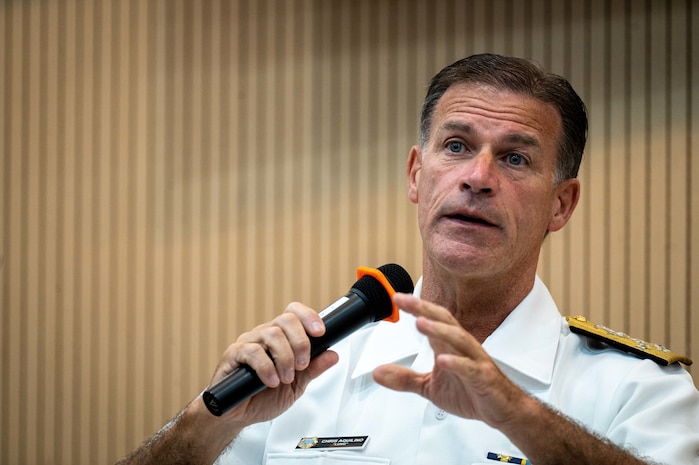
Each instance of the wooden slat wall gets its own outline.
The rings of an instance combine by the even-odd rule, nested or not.
[[[205,386],[221,353],[238,333],[280,312],[289,300],[299,300],[320,308],[348,289],[356,266],[400,262],[416,278],[420,272],[420,243],[414,209],[405,196],[405,160],[416,135],[419,107],[429,78],[441,67],[472,52],[492,51],[534,58],[553,71],[568,76],[590,107],[590,142],[580,175],[585,190],[572,224],[547,240],[541,260],[541,273],[565,313],[576,313],[699,358],[699,122],[699,33],[699,5],[691,0],[355,1],[294,0],[112,1],[3,1],[0,7],[0,306],[0,464],[87,464],[112,462],[140,443]]]

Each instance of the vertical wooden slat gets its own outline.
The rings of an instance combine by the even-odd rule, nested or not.
[[[628,334],[638,334],[639,339],[647,337],[648,320],[647,315],[646,283],[648,252],[646,247],[647,223],[647,211],[644,207],[647,189],[648,166],[645,124],[648,104],[646,91],[647,81],[646,69],[650,61],[647,53],[646,42],[648,17],[645,4],[641,2],[629,2],[629,26],[626,50],[628,63],[626,71],[627,75],[627,96],[628,100],[627,113],[629,127],[625,142],[628,174],[628,234],[625,238],[628,252],[628,314]]]
[[[609,322],[606,310],[606,289],[609,278],[605,262],[608,252],[605,237],[608,216],[606,208],[608,171],[606,165],[607,147],[605,142],[607,118],[607,103],[610,99],[607,80],[607,62],[604,55],[607,51],[605,2],[590,0],[590,46],[591,50],[589,68],[590,92],[587,98],[590,113],[589,118],[589,139],[586,162],[589,173],[588,183],[583,191],[584,199],[590,211],[589,221],[586,225],[589,241],[587,259],[589,263],[590,274],[588,278],[589,287],[585,290],[588,294],[589,314],[592,320],[604,324]]]
[[[19,188],[18,183],[21,178],[21,155],[21,141],[20,137],[22,108],[22,84],[23,78],[21,58],[22,54],[22,16],[23,10],[17,3],[6,9],[5,31],[5,40],[7,44],[5,55],[6,59],[4,76],[5,82],[5,106],[9,111],[3,112],[13,116],[6,119],[4,135],[5,164],[4,189],[4,197],[6,217],[4,228],[5,241],[3,253],[8,255],[4,260],[4,280],[6,293],[3,303],[8,313],[3,317],[5,365],[7,376],[3,376],[5,398],[3,404],[6,409],[3,418],[4,447],[2,448],[3,458],[8,463],[18,463],[21,433],[19,427],[19,402],[20,390],[23,386],[21,382],[10,382],[10,380],[19,380],[20,353],[22,346],[19,328],[22,315],[19,297],[21,281],[20,258],[19,249],[22,239],[19,223],[21,212],[19,205]]]
[[[517,2],[512,2],[511,7],[507,14],[511,16],[511,23],[507,33],[510,39],[505,48],[506,53],[514,56],[527,57],[531,56],[531,53],[527,46],[527,42],[530,38],[528,31],[531,26],[531,20],[528,19],[531,12],[528,0]]]
[[[586,247],[585,222],[585,193],[589,187],[586,180],[589,153],[586,149],[578,175],[581,185],[581,197],[575,212],[569,223],[560,234],[564,235],[567,242],[564,258],[566,275],[559,303],[561,312],[568,314],[583,314],[589,316],[589,309],[586,303],[587,290],[585,285],[586,279],[586,256],[588,251]],[[567,8],[567,20],[569,24],[567,35],[568,48],[563,60],[567,62],[563,71],[579,94],[583,95],[588,91],[587,68],[587,57],[589,40],[585,23],[587,2],[566,2]]]
[[[254,2],[241,0],[239,9],[240,27],[237,67],[240,78],[239,100],[238,105],[235,109],[241,115],[238,121],[239,138],[237,142],[235,177],[236,194],[235,199],[239,215],[237,227],[238,239],[235,246],[241,254],[238,266],[242,271],[239,277],[241,285],[237,303],[244,308],[250,308],[254,304],[251,297],[254,278],[250,280],[250,274],[254,273],[254,247],[257,245],[254,240],[253,220],[247,205],[255,200],[250,195],[254,185],[254,174],[250,169],[250,164],[254,164],[253,149],[250,148],[250,138],[248,128],[250,121],[256,121],[255,107],[254,103],[257,96],[250,87],[250,83],[255,81],[255,75],[251,76],[251,68],[255,68],[253,61],[257,54],[257,43],[255,39],[256,21],[253,10],[255,6]],[[237,327],[251,327],[253,322],[248,312],[236,312],[236,321]]]
[[[113,105],[115,112],[112,129],[112,189],[110,193],[113,217],[116,217],[115,238],[116,246],[111,249],[114,253],[111,258],[115,276],[113,284],[114,300],[114,326],[111,331],[112,339],[109,350],[112,355],[112,374],[115,384],[114,395],[115,435],[110,442],[110,447],[106,458],[116,456],[119,450],[127,446],[127,429],[126,425],[128,408],[128,385],[115,381],[122,377],[134,380],[131,369],[127,362],[128,349],[126,345],[128,321],[133,317],[132,292],[127,291],[129,282],[128,269],[133,268],[129,251],[132,244],[129,234],[130,211],[134,206],[129,204],[130,179],[128,172],[132,160],[128,150],[131,145],[132,133],[129,129],[129,118],[136,118],[136,108],[129,108],[129,73],[133,70],[129,46],[130,2],[123,1],[112,4],[111,18],[113,22],[114,36],[112,43],[118,52],[113,55],[113,70],[116,80],[113,85],[113,94],[116,98]],[[124,349],[115,351],[116,346]]]
[[[56,161],[55,150],[58,134],[58,90],[63,83],[59,83],[58,64],[57,60],[59,44],[64,43],[60,38],[60,19],[66,10],[58,5],[51,5],[47,12],[46,27],[46,54],[45,91],[46,107],[43,115],[44,141],[41,151],[43,176],[40,182],[44,186],[40,202],[43,204],[43,215],[42,233],[38,247],[42,258],[40,263],[43,273],[39,290],[41,302],[40,309],[42,333],[40,337],[42,341],[37,349],[41,362],[39,369],[45,385],[57,386],[58,358],[56,351],[56,328],[58,324],[56,316],[56,297],[54,284],[57,279],[55,246],[50,242],[56,227]],[[37,463],[45,463],[51,461],[56,455],[56,409],[55,389],[40,389],[37,399],[38,440],[37,449]],[[4,448],[0,442],[0,449]]]
[[[100,278],[103,274],[100,261],[99,222],[99,194],[96,187],[100,185],[99,176],[101,165],[99,158],[99,147],[102,130],[98,117],[100,97],[99,82],[101,78],[98,65],[103,44],[99,29],[95,27],[95,16],[100,9],[89,3],[81,4],[76,2],[67,18],[74,18],[75,40],[71,45],[71,52],[76,56],[75,67],[64,70],[66,86],[74,86],[78,94],[81,124],[79,128],[80,162],[75,166],[76,176],[82,179],[82,198],[77,206],[82,215],[80,230],[81,266],[79,279],[82,283],[81,308],[77,313],[81,327],[80,345],[84,348],[80,361],[82,376],[75,393],[80,403],[77,425],[78,431],[85,431],[82,444],[88,451],[88,460],[95,461],[99,460],[100,435],[103,415],[101,411],[104,393],[99,391],[100,343],[100,328],[105,314],[100,301]]]
[[[220,133],[220,144],[218,148],[220,160],[221,179],[221,188],[219,199],[221,205],[220,232],[223,240],[219,255],[220,259],[217,280],[219,285],[221,322],[218,332],[220,344],[216,353],[221,354],[229,342],[233,341],[236,318],[235,310],[235,298],[240,292],[238,258],[240,251],[236,246],[235,235],[239,213],[234,196],[237,189],[233,182],[236,163],[235,157],[239,152],[237,144],[239,124],[238,119],[242,117],[237,105],[239,98],[239,73],[232,72],[239,47],[240,36],[228,26],[238,15],[238,4],[224,1],[220,3],[221,19],[221,44],[220,55],[215,59],[220,60],[220,82],[222,99],[220,117],[215,126]]]
[[[154,270],[152,285],[153,294],[152,299],[153,324],[150,335],[152,339],[153,361],[153,389],[149,394],[154,418],[162,418],[173,415],[168,401],[170,380],[165,378],[170,372],[168,362],[171,356],[171,348],[168,342],[172,339],[169,314],[171,310],[172,286],[170,279],[172,256],[167,250],[167,246],[170,242],[171,228],[169,224],[169,213],[166,192],[171,179],[166,160],[171,156],[171,133],[167,124],[169,120],[161,116],[170,113],[169,84],[167,69],[171,61],[169,50],[165,48],[168,38],[168,29],[167,0],[157,1],[150,11],[154,18],[150,23],[153,30],[151,49],[154,76],[152,80],[152,124],[154,141],[152,142],[153,156],[150,178],[152,185],[152,219],[151,246],[155,251],[151,258]]]
[[[688,228],[687,206],[689,193],[687,176],[689,165],[687,138],[682,136],[688,133],[689,128],[687,114],[687,94],[690,83],[687,79],[689,55],[688,48],[691,32],[687,30],[687,4],[676,2],[670,4],[668,15],[668,49],[666,61],[669,70],[668,83],[668,127],[669,141],[666,153],[668,168],[668,183],[667,198],[669,215],[666,260],[668,272],[667,304],[665,308],[669,334],[665,340],[666,344],[675,350],[686,354],[689,350],[686,327],[688,292],[691,284],[688,280],[687,248]]]
[[[95,44],[94,53],[94,63],[96,76],[95,95],[95,147],[96,153],[93,188],[92,194],[95,198],[95,239],[96,250],[94,268],[99,278],[95,284],[98,293],[97,304],[99,315],[98,322],[96,352],[98,398],[112,399],[115,394],[113,385],[114,377],[113,361],[108,356],[113,339],[112,335],[115,330],[115,310],[113,289],[116,278],[114,274],[114,250],[116,246],[114,235],[116,220],[110,196],[113,183],[112,155],[113,149],[112,123],[113,113],[113,77],[116,72],[113,68],[113,22],[111,16],[111,3],[100,3],[95,5],[92,20],[94,39],[99,45]],[[109,420],[116,414],[116,406],[111,402],[105,406],[98,406],[97,416],[99,420],[96,441],[98,446],[97,456],[100,461],[106,461],[112,440],[116,435],[115,427],[116,421]]]
[[[41,22],[41,10],[38,5],[32,5],[25,18],[25,43],[34,53],[25,54],[23,66],[28,73],[29,79],[25,80],[25,95],[23,99],[23,128],[22,135],[25,152],[22,163],[22,192],[23,214],[21,220],[24,239],[22,248],[23,260],[22,271],[25,281],[22,287],[22,303],[25,309],[22,324],[23,349],[21,363],[22,377],[20,378],[25,387],[20,398],[20,403],[25,406],[20,419],[21,435],[26,438],[20,460],[29,463],[36,461],[36,448],[37,444],[36,429],[37,412],[35,399],[37,398],[38,379],[37,352],[29,349],[37,347],[37,331],[39,320],[36,297],[37,291],[38,256],[36,255],[39,212],[38,153],[40,137],[31,137],[32,128],[39,128],[40,116],[42,40],[45,31],[40,32]]]
[[[670,7],[669,66],[671,70],[669,102],[670,106],[669,123],[671,138],[668,154],[670,158],[670,183],[669,198],[671,214],[668,261],[670,286],[669,293],[670,335],[665,343],[677,351],[688,353],[690,349],[687,328],[687,310],[689,306],[689,298],[688,291],[692,285],[689,279],[689,266],[687,253],[689,234],[689,219],[691,215],[689,208],[689,188],[690,182],[687,175],[690,167],[689,158],[688,136],[690,128],[688,115],[687,100],[689,88],[692,84],[689,78],[690,55],[688,55],[691,32],[687,27],[687,4],[673,3]]]
[[[413,83],[415,74],[411,66],[412,62],[412,54],[408,47],[403,44],[408,43],[413,31],[410,29],[409,14],[404,8],[394,8],[396,2],[388,4],[389,9],[396,14],[396,20],[391,22],[393,29],[391,41],[392,56],[395,60],[395,72],[389,73],[391,91],[387,93],[389,101],[393,102],[393,120],[396,126],[396,136],[394,140],[386,140],[387,150],[379,152],[399,159],[406,160],[411,146],[417,143],[418,113],[410,114],[408,109],[414,107],[410,97],[421,96],[427,83],[419,86],[408,87]],[[413,224],[412,228],[401,227],[398,218],[413,217],[414,211],[412,204],[408,201],[406,184],[403,180],[406,162],[402,163],[401,182],[396,182],[390,197],[390,204],[394,210],[394,219],[388,226],[389,233],[393,236],[395,247],[393,261],[403,264],[414,277],[415,272],[407,258],[421,253],[411,248],[411,240],[417,227]],[[455,40],[454,48],[459,49],[461,45]],[[396,141],[403,141],[402,145]],[[401,261],[399,257],[406,258]]]
[[[565,281],[569,275],[568,267],[570,260],[566,255],[567,237],[569,228],[565,228],[563,231],[552,234],[546,239],[542,252],[542,257],[540,261],[545,267],[542,271],[542,277],[559,301],[559,305],[563,308],[565,291]],[[568,27],[565,8],[563,2],[554,2],[546,6],[550,11],[546,13],[548,23],[545,36],[552,37],[560,37],[555,41],[547,39],[545,44],[548,49],[545,53],[550,61],[549,70],[560,74],[566,72],[566,57],[570,52],[566,49],[567,44],[566,37]]]
[[[695,359],[699,359],[699,319],[698,315],[699,303],[699,248],[699,217],[696,213],[699,209],[699,164],[696,147],[699,133],[699,87],[697,83],[699,79],[699,60],[692,58],[689,68],[690,85],[688,91],[688,115],[690,126],[687,135],[690,151],[689,158],[691,182],[691,188],[688,214],[690,227],[689,240],[689,250],[687,254],[689,261],[689,267],[690,303],[687,309],[688,330],[690,331],[690,349],[689,354]],[[688,2],[689,10],[687,17],[690,32],[699,30],[699,8],[693,2]],[[692,33],[689,39],[689,57],[695,57],[699,51],[699,35]],[[696,385],[699,378],[699,373],[695,364],[691,369]]]
[[[276,107],[277,111],[265,112],[255,130],[265,128],[269,135],[269,145],[260,150],[259,164],[262,168],[258,173],[261,197],[262,214],[258,224],[259,232],[255,235],[263,241],[258,247],[260,254],[256,265],[259,271],[256,281],[260,287],[261,295],[259,306],[263,310],[262,317],[267,320],[277,315],[282,310],[274,308],[276,282],[281,281],[280,267],[276,265],[284,252],[279,245],[279,234],[277,218],[282,219],[277,206],[282,194],[282,175],[279,171],[282,151],[270,149],[274,147],[283,147],[281,125],[278,124],[278,115],[283,112],[283,103],[279,91],[279,82],[282,78],[284,64],[277,52],[277,35],[283,32],[283,18],[280,14],[277,0],[267,0],[264,4],[264,9],[259,12],[263,23],[260,34],[264,38],[265,60],[260,78],[262,92],[265,96],[266,107]],[[270,180],[276,180],[270,184]]]
[[[658,154],[665,154],[668,147],[668,117],[667,98],[668,84],[667,79],[668,71],[666,57],[668,52],[667,31],[667,3],[650,2],[650,27],[649,36],[651,57],[656,65],[649,68],[649,102],[647,126],[648,134],[653,134],[649,139],[649,176],[647,204],[649,219],[649,234],[648,238],[649,256],[649,274],[647,279],[650,328],[648,339],[655,341],[666,341],[668,334],[667,322],[665,318],[667,299],[666,293],[668,272],[665,261],[667,244],[668,210],[667,197],[668,188],[667,181],[667,157]]]
[[[313,155],[309,161],[309,168],[308,190],[309,202],[306,206],[311,214],[309,219],[312,226],[308,236],[310,241],[306,243],[310,262],[317,265],[310,268],[309,280],[305,287],[309,297],[309,303],[321,301],[317,289],[328,285],[319,279],[325,276],[325,269],[320,275],[316,267],[323,265],[320,258],[326,250],[325,236],[331,227],[326,215],[318,215],[322,211],[327,211],[326,203],[334,194],[334,187],[328,187],[328,178],[325,174],[329,150],[334,150],[332,138],[337,137],[337,133],[331,135],[325,125],[332,117],[334,110],[332,88],[340,85],[340,80],[331,74],[333,69],[333,50],[337,45],[337,39],[331,35],[334,30],[338,36],[341,32],[339,11],[334,12],[328,2],[317,2],[316,18],[313,25],[316,29],[313,54],[318,59],[312,62],[311,66],[314,73],[313,84],[315,90],[311,105],[311,125],[314,129],[309,141],[309,149]],[[341,166],[342,160],[337,160],[337,164]],[[323,191],[327,192],[325,196],[321,195]]]
[[[187,335],[181,342],[182,356],[179,366],[182,376],[181,400],[185,403],[200,385],[196,385],[196,377],[188,374],[197,372],[196,361],[199,348],[198,333],[198,320],[204,314],[199,314],[197,302],[201,302],[199,279],[202,262],[202,239],[200,234],[203,210],[201,201],[202,177],[202,159],[204,155],[201,149],[202,92],[201,85],[201,10],[199,2],[186,2],[183,9],[183,42],[184,56],[182,73],[184,77],[182,95],[185,103],[183,116],[182,129],[186,137],[183,143],[183,167],[182,178],[184,225],[183,247],[186,252],[183,267],[182,285],[184,291],[182,313],[183,332]],[[189,371],[183,367],[192,367]]]
[[[626,263],[628,235],[628,212],[627,195],[628,175],[627,152],[625,148],[627,140],[627,119],[628,107],[625,70],[627,66],[625,44],[627,40],[627,23],[625,19],[625,4],[621,2],[611,2],[608,12],[610,17],[608,29],[609,50],[608,55],[608,77],[609,89],[608,120],[605,137],[605,144],[608,148],[607,157],[607,187],[608,197],[605,202],[607,221],[606,239],[608,280],[606,285],[608,316],[607,322],[612,327],[627,331],[627,322],[625,318],[628,295],[628,287]]]
[[[13,41],[12,36],[12,13],[7,6],[0,17],[2,44],[0,48],[0,66],[2,83],[3,87],[0,91],[0,106],[3,110],[0,114],[0,144],[2,148],[0,165],[2,168],[0,192],[0,255],[0,304],[1,308],[0,317],[0,371],[4,376],[0,376],[0,402],[4,405],[9,405],[10,399],[10,385],[9,381],[11,373],[10,324],[11,325],[9,264],[10,254],[10,221],[11,213],[10,204],[12,159],[11,154],[11,111],[12,79],[11,62]],[[5,462],[9,461],[10,438],[9,434],[10,414],[9,410],[4,410],[4,414],[0,416],[0,461]]]
[[[177,350],[180,332],[179,321],[179,311],[181,304],[181,284],[177,279],[180,269],[180,248],[175,246],[179,240],[178,233],[181,230],[175,216],[180,204],[176,195],[179,178],[176,169],[176,164],[181,146],[180,134],[181,128],[175,126],[181,118],[181,104],[177,84],[179,79],[178,68],[178,55],[182,49],[180,35],[177,26],[177,3],[164,1],[161,7],[164,15],[163,26],[164,30],[159,49],[165,56],[163,81],[164,91],[162,98],[164,113],[168,115],[163,121],[162,183],[162,224],[163,233],[160,237],[163,257],[162,286],[159,290],[162,295],[163,314],[162,318],[163,326],[159,329],[163,334],[162,338],[161,373],[161,392],[162,411],[166,411],[174,402],[179,383],[176,362],[181,355]]]
[[[202,40],[201,44],[202,64],[202,118],[200,123],[202,135],[201,144],[205,159],[202,160],[202,170],[204,174],[202,181],[202,229],[201,236],[207,240],[204,252],[206,258],[203,264],[198,278],[202,292],[202,304],[194,306],[192,312],[199,320],[199,346],[193,356],[193,365],[197,367],[200,376],[192,380],[201,387],[209,381],[210,369],[209,360],[216,359],[223,347],[224,341],[220,341],[215,336],[221,323],[221,308],[219,300],[218,287],[225,285],[216,279],[221,257],[218,251],[222,249],[222,233],[218,226],[221,216],[220,199],[218,194],[222,188],[220,180],[220,158],[225,155],[217,151],[220,144],[220,129],[215,123],[221,112],[221,102],[217,96],[221,95],[220,64],[218,58],[221,52],[221,5],[219,0],[202,4]],[[203,312],[196,312],[199,306]]]
[[[385,262],[398,261],[394,248],[395,242],[394,232],[395,216],[392,199],[388,194],[395,190],[396,169],[393,160],[407,160],[407,148],[396,142],[395,118],[391,116],[392,110],[388,105],[378,105],[382,98],[390,99],[395,87],[390,70],[396,69],[394,49],[395,24],[389,23],[376,28],[375,42],[377,46],[374,73],[375,78],[374,91],[371,97],[376,108],[373,112],[375,132],[374,140],[370,150],[375,154],[369,161],[376,173],[378,186],[383,186],[385,193],[379,197],[372,191],[367,198],[368,205],[376,201],[376,210],[371,222],[370,231],[376,231],[375,237],[369,236],[375,245],[374,263],[367,263],[368,266],[380,266]],[[390,3],[381,1],[371,13],[375,24],[382,24],[381,19],[388,16]]]
[[[551,7],[550,2],[541,1],[530,4],[531,24],[528,34],[530,37],[530,55],[524,57],[533,60],[547,69],[551,66],[551,54],[550,50],[551,44],[550,38],[551,32]],[[541,249],[538,272],[543,281],[547,283],[551,286],[552,292],[556,292],[555,283],[552,282],[551,272],[552,264],[552,249],[559,240],[559,236],[557,235],[545,241]]]
[[[130,313],[125,337],[127,366],[132,370],[129,376],[133,381],[127,387],[127,434],[124,449],[132,448],[134,444],[140,443],[149,423],[149,411],[145,401],[149,387],[146,383],[145,367],[152,367],[152,351],[147,350],[147,314],[153,310],[146,305],[147,255],[147,204],[150,200],[147,192],[148,178],[148,160],[152,155],[148,150],[148,114],[147,107],[148,95],[147,80],[140,78],[147,73],[148,53],[148,36],[149,30],[148,3],[132,0],[130,4],[128,45],[132,68],[129,73],[129,86],[130,90],[128,108],[133,109],[134,113],[129,120],[128,130],[131,136],[128,149],[129,165],[127,175],[131,181],[128,192],[130,249],[129,253],[131,266],[128,275],[127,291],[130,297],[126,307]]]
[[[76,194],[82,185],[76,170],[76,152],[79,145],[77,141],[76,93],[80,91],[77,87],[76,70],[78,61],[76,32],[74,27],[76,6],[72,6],[66,13],[65,24],[64,46],[59,58],[63,63],[60,72],[63,79],[62,94],[58,103],[60,110],[59,118],[62,122],[62,131],[57,156],[59,165],[57,174],[58,196],[57,227],[58,279],[57,283],[60,299],[57,306],[58,334],[60,342],[56,349],[61,356],[58,366],[61,374],[59,396],[54,400],[60,404],[59,422],[60,460],[66,463],[77,458],[80,450],[80,426],[74,414],[80,411],[80,406],[76,401],[76,380],[80,375],[76,365],[80,352],[79,338],[80,334],[79,301],[74,292],[79,284],[84,271],[76,265],[80,250],[76,247],[79,237],[75,227],[79,210]],[[92,391],[92,395],[99,396],[99,392]]]
[[[356,7],[350,4],[347,33],[342,42],[356,44],[350,51],[347,65],[357,72],[355,79],[349,80],[348,95],[355,95],[357,99],[351,105],[355,106],[356,112],[348,128],[340,128],[343,132],[349,129],[344,138],[350,147],[354,146],[354,156],[346,152],[352,162],[351,175],[337,197],[338,202],[345,207],[344,215],[349,219],[344,228],[336,228],[335,234],[343,237],[351,223],[355,229],[353,235],[353,244],[357,249],[359,257],[352,257],[366,262],[368,256],[375,248],[372,220],[375,204],[371,203],[372,207],[368,208],[371,188],[375,185],[376,176],[375,169],[367,146],[375,136],[374,132],[376,111],[375,102],[372,98],[376,83],[373,78],[372,73],[376,65],[376,37],[371,22],[371,14],[367,0],[362,2]],[[356,191],[357,202],[343,202],[341,197]],[[335,274],[333,286],[340,287],[341,270],[333,270]],[[341,265],[347,269],[354,268],[349,260]],[[346,99],[340,99],[340,109],[344,106]],[[356,139],[350,143],[354,131]],[[345,42],[346,37],[351,42]]]
[[[28,455],[23,459],[32,463],[41,459],[46,452],[44,438],[48,433],[42,418],[46,414],[52,418],[52,405],[47,406],[43,388],[36,389],[33,383],[54,382],[49,378],[55,371],[44,372],[45,357],[53,359],[50,353],[54,348],[47,349],[48,340],[53,342],[52,336],[53,326],[46,328],[47,320],[52,320],[52,314],[47,319],[45,286],[47,275],[48,257],[44,248],[46,239],[49,215],[46,210],[48,189],[47,184],[48,169],[50,165],[47,161],[48,127],[47,114],[49,106],[47,75],[49,71],[48,46],[48,10],[33,10],[31,29],[36,36],[32,45],[31,72],[42,75],[31,80],[29,110],[22,110],[30,114],[29,119],[36,132],[29,150],[25,155],[29,158],[29,168],[26,181],[29,186],[29,210],[23,212],[27,217],[29,232],[29,264],[27,270],[30,298],[24,310],[25,316],[29,321],[29,347],[25,348],[28,352],[29,376],[27,380],[28,386],[22,387],[30,392],[29,403],[35,405],[27,405],[25,411],[29,425],[24,437],[24,447],[28,449]],[[31,341],[31,333],[37,332],[37,340]]]
[[[473,34],[471,38],[473,42],[472,53],[481,53],[490,51],[490,35],[488,32],[487,11],[489,2],[486,0],[474,0],[476,1],[470,2],[472,19],[471,24],[473,28]],[[430,7],[424,3],[426,2],[420,2],[425,7]],[[427,41],[424,46],[429,47],[429,43]]]
[[[587,317],[591,317],[591,301],[590,290],[592,285],[589,272],[591,265],[592,235],[590,225],[590,221],[592,209],[592,186],[590,180],[592,176],[592,165],[590,161],[591,153],[591,143],[590,138],[592,130],[591,122],[588,121],[588,136],[582,163],[579,169],[579,178],[582,184],[580,199],[576,211],[577,219],[580,223],[581,242],[578,248],[582,271],[582,278],[579,283],[582,312]],[[582,76],[577,88],[580,96],[585,103],[589,120],[591,109],[591,99],[593,83],[597,82],[590,71],[593,52],[591,18],[592,7],[590,0],[578,4],[580,16],[583,20],[583,24],[580,28],[584,38],[584,44],[580,58],[582,69]]]

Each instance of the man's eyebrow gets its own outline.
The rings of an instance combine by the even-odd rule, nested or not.
[[[529,135],[518,133],[508,134],[503,140],[508,143],[527,146],[536,147],[540,147],[541,145],[538,138]]]
[[[541,144],[537,138],[528,134],[523,134],[518,132],[514,132],[505,136],[502,141],[508,144],[513,144],[528,147],[541,147]],[[468,134],[473,133],[473,127],[469,124],[464,123],[457,121],[447,121],[438,129],[444,131],[456,131]]]
[[[540,147],[541,145],[539,139],[530,135],[519,133],[514,133],[506,135],[503,141],[507,143],[533,147]],[[473,127],[470,125],[462,122],[454,121],[448,121],[439,129],[447,131],[456,131],[468,134],[474,132]]]
[[[447,121],[441,128],[442,130],[453,131],[457,131],[461,132],[470,133],[474,131],[471,125],[460,122],[452,121]]]

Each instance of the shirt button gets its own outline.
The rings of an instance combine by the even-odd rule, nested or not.
[[[444,420],[447,416],[447,412],[441,409],[438,409],[435,414],[435,418],[438,420]]]

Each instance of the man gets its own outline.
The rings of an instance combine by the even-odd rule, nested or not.
[[[675,362],[665,368],[647,359],[636,358],[573,332],[535,272],[544,236],[565,226],[578,202],[580,187],[576,177],[586,139],[587,121],[584,105],[565,79],[544,72],[527,60],[479,54],[457,62],[441,71],[432,81],[422,110],[420,144],[411,149],[408,162],[408,193],[417,206],[419,226],[423,240],[423,275],[413,296],[397,293],[393,302],[403,310],[399,323],[381,323],[356,333],[310,361],[308,335],[319,336],[325,331],[317,312],[295,303],[276,319],[241,335],[225,352],[211,383],[215,383],[241,364],[250,365],[269,388],[219,417],[213,417],[197,397],[166,427],[129,458],[127,463],[212,463],[321,464],[483,464],[500,462],[546,464],[638,464],[642,463],[699,464],[699,396],[688,374]]]

